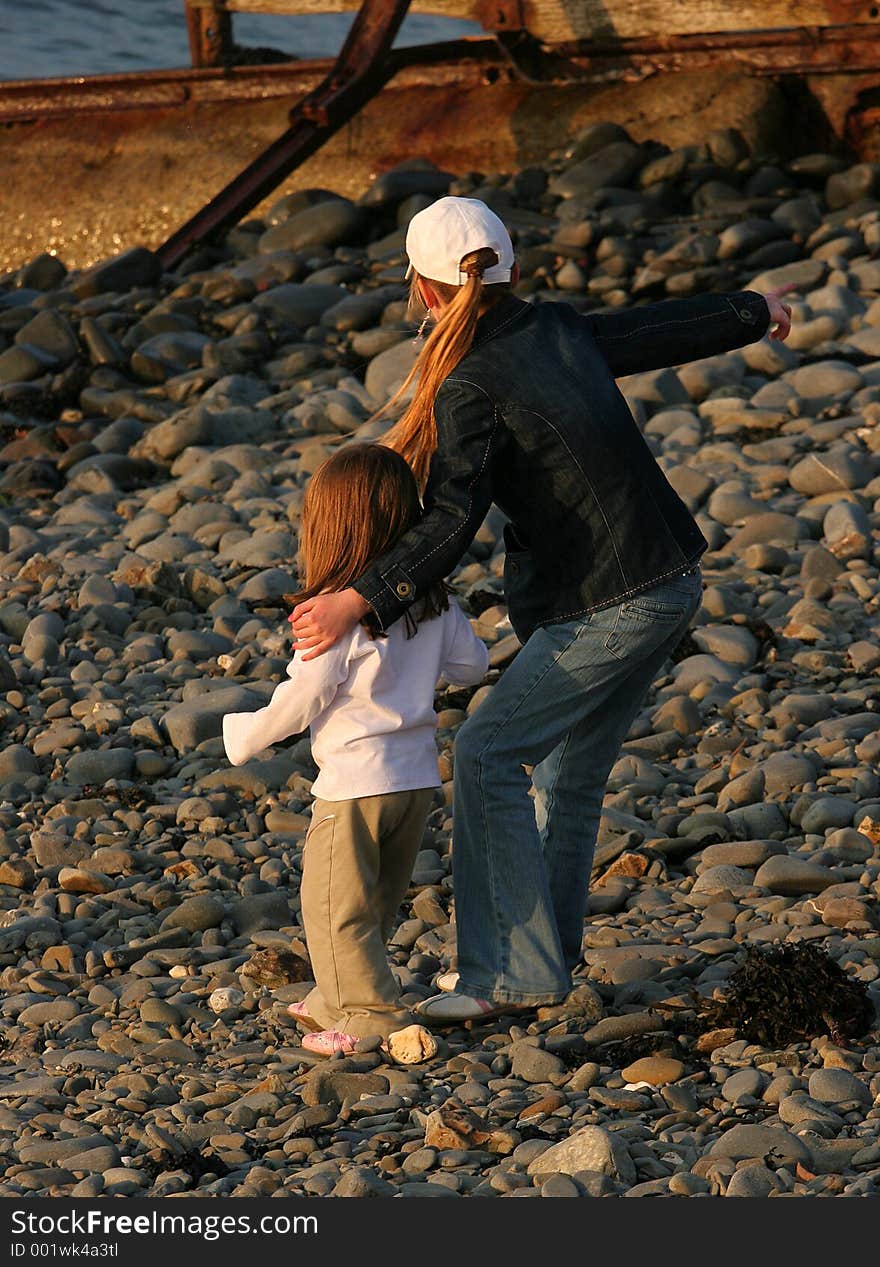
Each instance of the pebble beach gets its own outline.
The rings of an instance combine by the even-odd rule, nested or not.
[[[880,1032],[841,1033],[838,1027],[786,1045],[753,1041],[736,1027],[700,1028],[700,1004],[719,1000],[747,950],[814,945],[865,992],[873,1010],[880,1001],[880,554],[880,166],[818,152],[787,161],[751,152],[731,129],[678,149],[632,140],[616,124],[594,124],[544,164],[509,173],[444,172],[419,159],[381,175],[354,201],[318,189],[289,194],[168,275],[143,247],[78,272],[46,253],[0,279],[0,1197],[235,1197],[867,1196],[880,1194]],[[450,1031],[399,1059],[365,1039],[355,1055],[322,1060],[303,1051],[285,1007],[311,988],[298,891],[314,767],[306,735],[233,769],[222,753],[221,715],[264,705],[290,661],[287,610],[305,482],[338,444],[384,432],[372,416],[404,378],[418,350],[403,285],[405,225],[414,213],[445,192],[485,199],[512,230],[529,302],[568,302],[585,312],[706,291],[794,287],[792,337],[620,381],[651,449],[708,539],[702,609],[632,728],[608,783],[577,985],[563,1005]],[[491,512],[451,583],[491,653],[487,682],[473,690],[440,690],[436,702],[442,780],[390,955],[407,1003],[415,1005],[454,962],[451,781],[457,731],[518,653],[502,596],[502,515]]]

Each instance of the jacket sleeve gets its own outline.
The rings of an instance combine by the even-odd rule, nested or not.
[[[332,702],[340,684],[347,675],[347,647],[342,651],[337,647],[314,660],[304,661],[296,655],[287,668],[288,680],[277,686],[267,706],[252,712],[224,714],[222,725],[223,742],[227,757],[233,766],[242,765],[260,752],[282,740],[304,732],[312,721]]]
[[[758,292],[747,291],[728,294],[708,294],[691,298],[670,300],[610,313],[587,315],[593,337],[606,359],[614,377],[678,365],[730,351],[762,339],[768,328],[770,317],[767,301]]]
[[[447,630],[443,648],[443,660],[440,666],[442,679],[455,686],[475,685],[482,680],[488,669],[489,659],[488,650],[484,642],[475,635],[466,616],[454,601],[450,601]]]
[[[461,379],[446,378],[434,401],[439,445],[433,459],[424,498],[425,513],[419,523],[405,533],[393,549],[378,559],[353,585],[370,605],[384,630],[416,600],[454,568],[471,543],[492,502],[491,466],[497,440],[497,420],[494,404],[480,386]]]

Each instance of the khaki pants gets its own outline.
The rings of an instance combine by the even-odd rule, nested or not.
[[[302,919],[317,987],[305,999],[308,1014],[324,1027],[361,1037],[389,1034],[414,1022],[414,1016],[401,1005],[398,985],[388,965],[385,946],[408,886],[435,790],[427,788],[340,801],[313,801],[312,824],[307,835],[301,891]]]

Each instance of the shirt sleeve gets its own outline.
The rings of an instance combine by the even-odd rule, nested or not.
[[[449,377],[442,385],[434,402],[438,441],[424,498],[425,513],[419,523],[409,530],[392,549],[371,565],[353,586],[370,605],[384,630],[397,619],[411,604],[452,571],[473,540],[492,502],[492,463],[498,439],[496,411],[493,402],[479,385]]]
[[[306,731],[311,722],[325,710],[334,698],[341,683],[347,676],[347,646],[341,651],[338,646],[313,660],[305,661],[296,653],[287,670],[288,680],[278,685],[267,705],[253,712],[229,713],[223,717],[222,734],[227,758],[233,766],[242,765],[260,752],[285,739]]]
[[[439,670],[443,679],[453,685],[460,686],[474,685],[481,681],[488,670],[489,656],[485,643],[474,634],[468,619],[456,603],[450,602],[443,648],[443,660]]]
[[[604,356],[614,377],[678,365],[726,352],[760,340],[767,331],[770,321],[769,307],[764,297],[756,292],[747,291],[729,294],[711,294],[660,302],[610,313],[589,314],[580,318],[588,322],[594,339]]]

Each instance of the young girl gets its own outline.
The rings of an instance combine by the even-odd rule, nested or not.
[[[352,1051],[359,1038],[392,1032],[412,1023],[386,959],[385,944],[409,882],[435,790],[439,785],[433,700],[438,677],[460,686],[478,683],[488,668],[488,652],[437,577],[385,636],[368,619],[354,625],[325,657],[309,662],[296,653],[288,669],[289,681],[278,686],[267,706],[255,712],[227,714],[223,720],[223,739],[229,761],[238,766],[272,744],[310,728],[313,758],[321,771],[313,784],[312,824],[307,836],[301,889],[302,917],[316,985],[305,1001],[288,1009],[308,1032],[302,1046],[321,1055]],[[422,512],[416,483],[405,460],[391,449],[375,444],[352,444],[338,451],[319,468],[308,485],[302,513],[300,557],[306,588],[298,597],[301,602],[328,590],[344,589],[391,549],[418,522]]]
[[[416,365],[416,395],[387,440],[406,457],[424,487],[425,516],[350,585],[300,603],[291,618],[304,659],[322,655],[369,610],[386,630],[463,556],[493,501],[507,514],[505,584],[511,622],[524,645],[513,664],[457,735],[454,798],[454,866],[459,978],[457,990],[428,1000],[417,1010],[427,1019],[447,1024],[561,1000],[570,989],[572,968],[580,961],[585,907],[597,828],[607,775],[652,680],[686,629],[702,595],[698,561],[707,544],[689,512],[662,474],[614,381],[617,377],[718,354],[760,339],[774,322],[778,339],[788,335],[791,314],[777,294],[713,294],[606,314],[581,314],[565,303],[526,304],[510,292],[518,277],[511,240],[498,218],[481,202],[447,196],[414,216],[406,236],[413,292],[436,322]],[[523,764],[533,766],[534,804]]]

